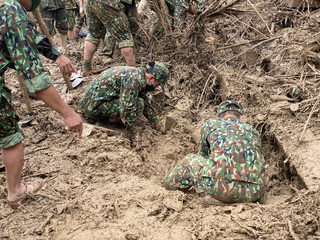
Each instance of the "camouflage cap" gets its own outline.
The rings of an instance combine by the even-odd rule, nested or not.
[[[146,66],[146,67],[151,73],[155,78],[156,80],[160,82],[163,92],[164,90],[164,85],[168,79],[169,77],[169,71],[167,67],[162,63],[156,61],[154,62],[149,62]]]
[[[243,114],[243,107],[237,102],[233,100],[229,100],[225,101],[219,104],[218,111],[218,116],[223,113],[227,111],[236,111],[240,113],[242,116]],[[237,106],[238,107],[231,106],[229,105],[233,105],[232,104]]]

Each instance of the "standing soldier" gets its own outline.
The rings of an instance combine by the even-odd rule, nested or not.
[[[107,28],[111,35],[115,37],[119,44],[119,46],[128,66],[135,66],[136,62],[134,50],[134,42],[132,34],[130,30],[129,23],[126,15],[124,11],[125,5],[119,0],[85,0],[85,9],[89,31],[89,33],[85,40],[84,53],[84,67],[83,76],[88,75],[92,69],[91,61],[99,43],[101,38],[104,38]],[[130,4],[132,5],[135,3],[131,1]]]
[[[45,23],[48,29],[50,35],[53,35],[55,32],[55,28],[57,29],[60,35],[61,40],[61,44],[64,50],[65,49],[67,48],[67,42],[68,24],[66,11],[65,6],[65,0],[42,0],[40,4],[40,12]]]
[[[137,44],[140,42],[137,39],[137,35],[139,28],[139,21],[137,9],[136,5],[134,0],[132,0],[132,4],[129,0],[129,4],[126,0],[122,0],[122,4],[123,3],[125,7],[123,10],[128,19],[129,25],[129,27],[134,39],[134,43],[138,48]],[[103,51],[104,54],[111,57],[113,56],[114,51],[116,43],[116,39],[109,33],[107,29],[106,30],[105,41],[105,45]],[[137,49],[136,47],[135,50]]]
[[[67,32],[68,38],[69,40],[73,40],[75,36],[74,33],[74,29],[77,17],[79,12],[78,9],[76,2],[73,0],[65,0],[65,6],[67,19],[68,25],[68,34]]]
[[[45,72],[39,56],[39,51],[48,58],[56,62],[62,73],[70,76],[72,72],[77,72],[70,60],[53,47],[47,38],[36,31],[25,9],[32,11],[38,6],[39,1],[27,0],[21,0],[21,5],[18,0],[0,0],[0,144],[2,160],[5,166],[8,189],[8,204],[13,208],[17,208],[28,194],[32,194],[40,189],[42,185],[42,181],[35,181],[22,183],[21,180],[23,165],[23,146],[22,142],[24,137],[21,127],[18,122],[19,118],[15,112],[15,108],[12,102],[10,90],[5,85],[3,74],[9,68],[15,69],[25,82],[29,92],[36,93],[39,98],[63,117],[67,126],[66,129],[81,134],[82,130],[82,121],[79,115],[69,106],[64,102],[52,84],[52,81]]]
[[[139,133],[135,125],[136,119],[143,114],[154,128],[163,132],[165,131],[160,124],[155,110],[151,105],[147,93],[154,90],[154,88],[160,85],[164,88],[164,84],[167,82],[169,72],[166,66],[159,62],[150,62],[145,68],[139,67],[120,66],[111,68],[105,71],[95,80],[93,82],[86,91],[80,105],[86,115],[97,120],[106,119],[112,123],[121,122],[128,127],[131,132],[133,141],[139,141]]]
[[[216,199],[223,202],[228,203],[253,202],[262,197],[266,190],[269,179],[267,172],[268,166],[265,162],[260,138],[258,132],[250,125],[243,121],[243,109],[240,104],[234,101],[224,101],[219,105],[218,112],[218,118],[213,118],[201,127],[200,146],[198,154],[188,154],[164,179],[163,184],[166,189],[171,190],[180,190],[185,191],[194,186],[197,192],[206,192]]]
[[[83,33],[80,33],[80,31],[83,25],[84,25],[85,19],[84,11],[83,0],[76,0],[77,8],[77,14],[75,22],[74,31],[74,35],[80,37],[86,36],[87,34],[87,32],[82,29],[82,31],[86,35],[83,35]]]
[[[194,15],[197,9],[199,9],[202,5],[204,0],[195,0],[197,1],[189,0],[165,0],[165,8],[161,9],[167,17],[167,21],[170,25],[169,27],[179,31],[183,28],[183,23],[186,18],[188,13]],[[161,22],[158,16],[154,23],[152,31],[152,35],[156,37],[158,39],[162,37],[163,33],[164,30]],[[153,1],[151,0],[147,0],[149,5],[152,10],[155,10],[153,5]]]

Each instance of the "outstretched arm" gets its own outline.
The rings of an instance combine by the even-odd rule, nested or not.
[[[55,86],[51,86],[43,90],[35,92],[41,100],[47,104],[50,107],[60,114],[64,119],[67,126],[66,125],[66,130],[74,132],[79,134],[80,135],[82,134],[82,130],[83,128],[82,124],[82,120],[80,116],[65,102],[62,99],[54,87]]]

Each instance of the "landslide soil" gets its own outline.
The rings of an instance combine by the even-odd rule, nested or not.
[[[142,142],[137,146],[132,146],[127,130],[121,125],[98,125],[88,137],[80,137],[65,131],[63,119],[39,100],[32,98],[32,107],[35,114],[35,120],[23,127],[26,138],[24,142],[25,149],[23,181],[40,178],[47,182],[41,191],[28,199],[18,210],[11,210],[6,203],[6,183],[4,166],[0,164],[0,239],[28,240],[41,239],[67,240],[128,239],[320,239],[319,220],[319,190],[309,191],[286,155],[295,149],[284,150],[278,139],[284,142],[297,141],[310,115],[307,130],[319,135],[319,109],[316,100],[302,103],[297,111],[290,110],[291,104],[316,97],[319,92],[318,19],[319,10],[308,8],[287,8],[282,1],[246,1],[235,1],[234,5],[226,6],[223,1],[208,1],[201,14],[193,18],[191,16],[183,33],[171,33],[158,42],[148,34],[155,15],[148,10],[140,16],[142,45],[137,53],[137,66],[143,66],[152,59],[163,62],[169,67],[171,74],[165,92],[155,92],[152,96],[152,103],[157,110],[162,123],[168,126],[167,134],[163,135],[151,128],[145,118],[138,119],[138,125],[142,132]],[[226,98],[240,101],[245,109],[246,121],[258,129],[262,137],[266,160],[270,166],[270,185],[266,196],[261,202],[244,204],[222,204],[203,194],[197,194],[192,190],[186,193],[165,190],[161,185],[161,180],[179,160],[189,153],[195,153],[198,148],[199,127],[206,121],[215,116],[217,105]],[[101,45],[93,60],[95,72],[69,93],[70,104],[80,114],[79,102],[85,90],[103,69],[126,64],[117,50],[112,59],[101,54]],[[12,94],[21,119],[28,116],[14,71],[6,71],[6,81],[9,87],[18,90]],[[43,58],[44,65],[60,94],[65,98],[66,88],[58,67],[53,63]],[[84,38],[74,43],[69,45],[66,54],[78,68],[82,68]],[[169,128],[168,116],[178,124]],[[56,45],[60,46],[59,38],[55,36]],[[298,92],[291,92],[296,85]]]

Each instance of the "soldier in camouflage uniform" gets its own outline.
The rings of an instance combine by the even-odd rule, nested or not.
[[[122,2],[125,7],[123,10],[127,17],[128,18],[129,26],[131,32],[135,41],[135,46],[137,46],[138,42],[136,38],[137,38],[137,34],[139,29],[139,21],[137,9],[136,5],[134,0],[133,0],[131,5],[123,1]],[[106,55],[112,57],[114,50],[116,46],[116,39],[109,33],[107,29],[106,30],[107,32],[105,36],[105,45],[102,52]],[[136,47],[135,50],[137,49]]]
[[[115,37],[119,44],[119,48],[121,49],[121,52],[125,58],[127,65],[134,66],[136,62],[135,59],[134,47],[134,43],[132,34],[130,30],[128,19],[126,15],[123,10],[125,9],[125,5],[119,0],[111,1],[113,0],[85,0],[85,9],[89,31],[89,33],[86,38],[84,50],[84,70],[83,75],[85,76],[89,74],[92,69],[91,61],[99,43],[101,38],[104,38],[107,28],[111,35]],[[130,0],[125,0],[130,2],[127,4],[135,4]]]
[[[68,27],[68,31],[67,36],[68,34],[68,39],[70,40],[74,39],[74,29],[76,21],[78,14],[78,9],[75,1],[73,0],[65,0],[65,6],[67,19]]]
[[[47,38],[36,31],[25,9],[33,10],[37,5],[35,0],[25,0],[20,2],[16,0],[0,0],[0,144],[2,159],[5,166],[8,188],[8,203],[13,208],[17,208],[27,194],[35,192],[41,187],[42,183],[36,181],[21,184],[21,176],[23,165],[23,146],[22,141],[24,137],[22,130],[18,122],[19,118],[15,112],[15,108],[12,102],[10,90],[5,85],[4,76],[4,72],[9,68],[15,69],[25,82],[29,92],[34,93],[49,106],[62,115],[67,125],[66,129],[75,132],[81,133],[82,129],[82,121],[79,115],[74,112],[61,98],[53,86],[50,78],[45,72],[39,56],[39,51],[48,58],[55,61],[60,69],[64,74],[71,75],[72,72],[77,72],[70,60],[53,47]]]
[[[199,0],[195,1],[189,0],[165,0],[166,5],[164,9],[161,9],[165,14],[167,17],[167,21],[173,29],[178,30],[183,28],[183,22],[184,22],[186,18],[188,13],[194,15],[196,11],[200,9],[204,1],[205,0]],[[152,35],[156,37],[158,39],[162,37],[163,33],[163,27],[160,20],[159,19],[159,15],[155,20],[152,31]],[[154,10],[153,1],[151,0],[147,0],[148,3],[151,9]]]
[[[60,35],[62,47],[66,50],[67,44],[67,40],[68,24],[66,11],[65,6],[65,0],[42,0],[40,4],[40,12],[45,23],[48,29],[50,35],[53,35],[55,31],[54,32],[54,28],[55,26]]]
[[[68,26],[68,39],[71,40],[76,40],[76,38],[79,34],[82,27],[84,23],[85,18],[84,14],[81,14],[80,16],[79,8],[80,10],[79,4],[79,0],[65,0],[65,6],[67,18]]]
[[[163,87],[168,78],[169,72],[165,65],[159,62],[150,62],[145,68],[139,67],[120,66],[111,68],[103,72],[89,87],[86,91],[80,105],[86,115],[96,119],[107,119],[111,122],[117,122],[122,121],[123,124],[128,127],[131,132],[133,137],[133,141],[139,141],[139,134],[135,124],[136,119],[143,114],[149,121],[152,126],[158,130],[165,132],[160,124],[155,110],[151,105],[147,92],[155,90],[153,89],[160,85]]]
[[[206,192],[218,200],[226,203],[253,202],[262,197],[266,190],[269,179],[267,172],[268,166],[265,162],[261,145],[261,140],[256,130],[250,125],[242,121],[243,119],[243,109],[240,104],[234,101],[224,101],[219,105],[218,112],[218,118],[213,118],[201,127],[200,146],[198,154],[189,154],[164,178],[163,183],[164,187],[169,190],[187,190],[193,185],[198,192]]]
[[[78,37],[83,37],[82,32],[80,35],[80,31],[83,25],[84,25],[85,19],[84,11],[83,2],[82,0],[76,0],[77,7],[77,14],[75,22],[74,31],[74,35]],[[87,35],[86,33],[85,37]],[[84,32],[86,32],[85,30]]]

